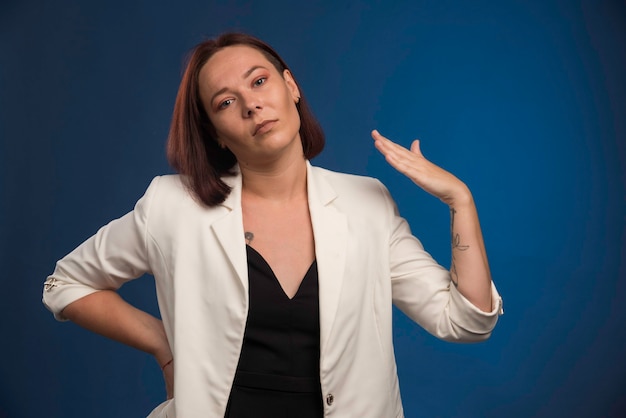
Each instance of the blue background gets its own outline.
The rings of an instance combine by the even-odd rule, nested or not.
[[[104,224],[130,210],[153,176],[170,172],[164,156],[164,145],[185,54],[197,42],[226,30],[243,30],[271,43],[290,65],[327,134],[327,148],[313,163],[333,169],[378,177],[388,186],[417,236],[443,265],[449,264],[448,212],[444,205],[392,170],[374,149],[368,132],[374,128],[404,145],[419,137],[426,156],[463,179],[471,187],[478,205],[495,282],[504,298],[505,311],[490,341],[476,345],[441,343],[398,313],[395,317],[395,343],[406,417],[609,417],[626,416],[626,252],[624,242],[626,234],[626,7],[623,1],[313,1],[300,3],[284,1],[111,1],[105,2],[4,0],[0,6],[0,260],[1,266],[0,417],[143,417],[165,397],[159,369],[151,357],[53,318],[40,303],[42,284],[55,262]],[[156,314],[152,277],[146,277],[122,288],[124,298]]]

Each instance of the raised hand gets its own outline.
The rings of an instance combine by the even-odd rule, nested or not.
[[[375,146],[384,156],[387,162],[397,170],[409,178],[416,184],[427,192],[438,198],[448,205],[453,206],[458,203],[465,203],[472,198],[469,190],[465,184],[455,176],[426,159],[421,152],[420,147],[419,140],[414,140],[409,150],[382,136],[377,130],[373,130],[371,135],[375,142]]]
[[[419,141],[415,140],[412,144],[410,149],[406,149],[381,135],[378,131],[374,130],[371,135],[375,142],[375,146],[385,157],[389,164],[412,180],[416,184],[424,190],[440,199],[450,207],[451,221],[451,242],[452,256],[450,272],[452,282],[467,299],[481,310],[488,312],[494,308],[491,292],[491,276],[481,230],[475,205],[471,193],[465,184],[452,174],[427,160],[420,151]]]

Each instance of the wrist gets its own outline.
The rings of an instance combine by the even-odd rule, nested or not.
[[[166,363],[170,361],[173,357],[172,353],[167,342],[162,348],[154,352],[153,355],[156,361],[162,369],[164,367]]]
[[[173,358],[172,351],[171,351],[167,337],[163,328],[161,328],[160,338],[158,340],[158,344],[154,348],[151,353],[161,368],[163,368],[165,364]]]
[[[473,197],[468,187],[464,183],[454,194],[449,197],[445,203],[452,209],[457,209],[474,205]]]
[[[159,364],[162,371],[164,371],[166,367],[167,367],[172,364],[174,359],[172,357],[171,359],[162,364]]]

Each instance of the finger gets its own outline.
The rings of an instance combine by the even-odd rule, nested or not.
[[[371,134],[372,138],[374,139],[376,148],[382,153],[386,156],[391,153],[395,153],[399,155],[403,153],[408,151],[406,148],[396,143],[380,134],[377,130],[373,130]]]
[[[420,141],[418,140],[414,140],[411,145],[410,150],[412,152],[415,154],[416,154],[421,157],[423,157],[423,155],[420,148]]]
[[[380,134],[378,130],[373,130],[371,133],[372,138],[377,142],[380,141],[385,144],[396,144],[388,138]]]

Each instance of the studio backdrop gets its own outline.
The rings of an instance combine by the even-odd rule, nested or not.
[[[53,417],[143,417],[166,397],[159,367],[151,357],[66,323],[57,323],[41,303],[43,283],[57,261],[106,223],[130,211],[154,176],[170,173],[164,150],[175,97],[186,55],[196,43],[225,31],[243,31],[266,40],[286,59],[326,133],[327,146],[313,164],[340,171],[377,177],[389,188],[401,212],[429,252],[445,267],[450,264],[449,215],[446,206],[394,171],[375,150],[369,134],[373,128],[407,147],[418,137],[426,157],[460,177],[471,189],[478,207],[494,280],[504,299],[504,312],[490,340],[476,345],[449,344],[436,340],[396,310],[394,318],[394,340],[406,417],[617,417],[626,415],[626,339],[625,282],[626,6],[619,0],[469,1],[129,1],[87,2],[81,1],[7,0],[0,4],[0,253],[1,269],[0,418]],[[135,305],[158,316],[153,279],[147,276],[123,286],[121,295]]]

